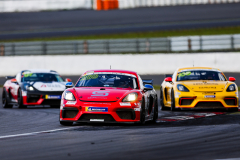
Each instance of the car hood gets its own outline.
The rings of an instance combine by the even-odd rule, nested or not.
[[[81,101],[92,101],[90,102],[98,101],[102,102],[104,101],[111,102],[115,102],[122,98],[129,93],[132,89],[128,90],[130,89],[114,88],[103,88],[93,87],[89,88],[85,87],[77,87],[79,88],[75,88],[76,93],[78,97]]]
[[[56,82],[49,83],[39,82],[35,82],[33,85],[33,87],[40,91],[64,91],[66,89],[65,84],[66,83]]]
[[[194,81],[196,82],[184,82],[180,83],[182,84],[188,88],[194,91],[203,91],[218,92],[223,91],[226,86],[229,83],[226,81],[196,81],[198,82]]]

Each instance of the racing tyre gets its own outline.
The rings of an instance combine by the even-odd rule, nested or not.
[[[141,125],[145,124],[145,117],[146,119],[145,115],[146,117],[145,106],[145,102],[146,101],[142,100],[142,103],[140,115],[140,123]]]
[[[19,88],[18,93],[18,107],[21,108],[27,108],[27,106],[25,105],[23,105],[23,99],[21,90]]]
[[[60,124],[65,126],[69,126],[73,125],[73,122],[66,122],[60,121]]]
[[[161,110],[167,110],[168,108],[166,106],[165,108],[163,96],[163,91],[161,89],[160,96],[160,100]]]
[[[10,105],[7,98],[7,93],[3,88],[2,99],[2,104],[3,108],[12,108],[13,106],[14,105]]]
[[[171,95],[171,111],[175,111],[176,110],[175,105],[175,99],[174,94],[174,90],[172,88]]]
[[[154,109],[154,113],[152,123],[156,123],[158,118],[158,99],[156,99],[155,102]]]

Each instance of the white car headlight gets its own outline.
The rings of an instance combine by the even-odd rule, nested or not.
[[[123,100],[123,102],[129,102],[136,101],[138,96],[138,94],[136,93],[131,93],[127,95]]]
[[[76,100],[72,92],[68,91],[67,90],[64,94],[64,99],[70,101],[75,101]]]
[[[30,91],[34,91],[34,88],[31,86],[30,85],[27,89]]]

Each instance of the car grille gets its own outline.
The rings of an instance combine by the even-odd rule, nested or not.
[[[55,99],[44,99],[44,102],[43,100],[42,105],[59,105],[60,107],[61,100]]]
[[[30,103],[35,103],[40,99],[41,95],[28,95],[27,98],[27,102]]]
[[[180,99],[180,105],[191,105],[194,99]]]
[[[116,112],[118,116],[122,119],[127,119],[134,120],[135,118],[135,113],[133,109],[119,109],[121,110],[117,110]]]
[[[67,109],[63,109],[62,112],[62,117],[65,118],[72,118],[76,117],[76,116],[78,113],[79,112],[77,108],[69,108]]]
[[[224,107],[221,102],[198,102],[196,106],[194,107],[197,108],[224,108]]]
[[[236,98],[225,98],[224,100],[227,105],[236,105]]]
[[[105,123],[106,121],[109,122],[115,121],[113,117],[111,115],[107,114],[84,114],[80,117],[79,121],[90,121],[90,119],[104,119]]]

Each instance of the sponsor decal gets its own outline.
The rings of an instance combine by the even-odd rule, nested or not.
[[[201,83],[193,83],[193,85],[218,85],[218,83],[210,83],[205,82]]]
[[[44,84],[40,86],[42,87],[40,88],[44,87],[48,87]]]
[[[74,105],[76,104],[76,101],[69,101],[65,104]]]
[[[134,108],[134,111],[140,111],[142,109],[138,108]]]
[[[92,74],[90,75],[83,75],[80,80],[81,81],[83,81],[92,79],[96,79],[100,76],[97,74]]]
[[[191,72],[189,71],[185,72],[183,72],[179,73],[178,77],[182,77],[191,75]]]
[[[21,74],[24,74],[21,76],[26,77],[30,77],[34,74],[30,72],[25,72]]]
[[[182,93],[178,92],[175,92],[175,98],[179,98],[179,95]]]
[[[97,122],[104,122],[104,119],[90,119],[90,121]]]
[[[110,91],[94,91],[94,93],[93,91],[91,96],[102,96],[105,97],[103,96],[108,96]]]
[[[216,98],[216,96],[214,95],[205,95],[204,98]]]
[[[131,106],[131,103],[129,102],[120,102],[120,106]]]
[[[46,94],[45,99],[61,99],[61,95],[47,95]]]
[[[92,112],[108,112],[108,107],[85,107],[85,111]]]

